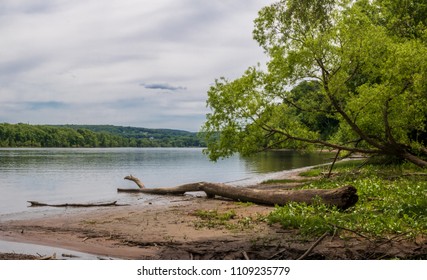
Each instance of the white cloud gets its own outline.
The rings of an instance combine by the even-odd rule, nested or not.
[[[262,49],[252,39],[253,20],[259,9],[273,1],[245,0],[231,0],[209,1],[187,0],[179,1],[167,0],[151,1],[129,0],[1,0],[0,5],[0,84],[0,122],[65,123],[109,124],[175,128],[197,131],[204,120],[206,92],[214,79],[223,76],[234,78],[240,76],[246,68],[263,59]]]

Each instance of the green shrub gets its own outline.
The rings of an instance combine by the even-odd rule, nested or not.
[[[295,203],[291,203],[281,207],[277,207],[268,217],[269,223],[279,223],[286,228],[299,229],[302,235],[318,235],[327,232],[333,232],[337,229],[346,229],[348,234],[356,232],[364,235],[379,236],[402,234],[409,236],[416,236],[420,234],[427,234],[427,181],[424,175],[407,175],[415,170],[408,169],[403,165],[383,166],[369,165],[355,172],[349,166],[337,168],[338,175],[330,179],[321,179],[306,185],[304,188],[333,188],[350,184],[357,188],[359,199],[356,205],[345,211],[341,211],[335,208],[327,206],[318,201],[310,205]]]

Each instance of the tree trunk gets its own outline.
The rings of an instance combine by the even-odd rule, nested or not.
[[[416,156],[407,152],[405,152],[402,157],[412,163],[418,166],[423,168],[427,168],[427,161],[425,161],[419,157]]]
[[[278,205],[282,206],[290,202],[303,202],[308,204],[312,204],[318,196],[325,204],[336,206],[341,209],[346,209],[354,205],[358,200],[357,190],[352,186],[345,186],[340,188],[327,190],[323,189],[288,190],[270,190],[256,189],[256,186],[249,187],[236,187],[224,184],[203,182],[195,183],[187,184],[175,187],[163,188],[118,189],[119,192],[136,192],[152,194],[167,195],[182,195],[187,192],[201,191],[205,192],[208,198],[219,196],[242,202],[251,202],[259,204],[272,205]],[[125,179],[136,182],[137,178],[128,175]]]

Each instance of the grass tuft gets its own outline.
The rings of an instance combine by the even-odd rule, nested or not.
[[[216,210],[197,210],[195,214],[195,216],[199,217],[200,219],[199,221],[195,222],[195,227],[198,228],[212,228],[227,227],[228,223],[231,219],[235,218],[236,214],[234,210],[230,210],[226,212],[221,213]]]

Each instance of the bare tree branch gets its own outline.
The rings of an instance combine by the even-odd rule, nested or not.
[[[268,127],[268,131],[272,131],[283,135],[287,137],[287,140],[291,139],[292,140],[296,140],[308,143],[315,144],[341,150],[359,153],[372,154],[382,154],[383,152],[382,150],[378,149],[365,149],[340,145],[328,142],[323,140],[317,139],[313,139],[298,137],[292,135],[284,131],[270,127]]]

